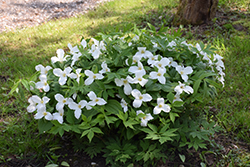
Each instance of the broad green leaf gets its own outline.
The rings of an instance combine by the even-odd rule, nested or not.
[[[89,140],[89,142],[91,142],[94,136],[94,132],[91,130],[90,130],[87,136]]]
[[[106,111],[110,112],[114,114],[119,114],[119,111],[123,111],[123,110],[120,103],[118,101],[114,100],[108,100],[106,105],[104,106]]]
[[[38,125],[39,133],[41,134],[49,130],[50,130],[53,125],[52,123],[44,119],[39,119],[38,121]]]
[[[179,154],[179,156],[182,162],[184,163],[186,158],[185,155],[183,155]]]

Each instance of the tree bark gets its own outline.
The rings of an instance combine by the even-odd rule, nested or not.
[[[186,25],[190,24],[195,25],[199,25],[205,23],[209,21],[213,18],[215,17],[216,12],[218,4],[218,0],[180,0],[178,10],[175,16],[173,21],[174,25]]]

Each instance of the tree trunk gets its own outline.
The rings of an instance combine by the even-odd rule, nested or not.
[[[195,25],[199,25],[207,22],[214,18],[216,13],[218,2],[218,0],[180,0],[178,10],[175,16],[173,21],[174,25],[186,25],[190,24]]]

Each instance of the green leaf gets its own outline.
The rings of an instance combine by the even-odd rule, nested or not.
[[[201,79],[197,79],[199,80],[196,80],[193,87],[194,91],[193,96],[197,94],[198,93],[198,89],[201,83]]]
[[[67,162],[63,161],[61,162],[61,166],[70,167],[70,166]]]
[[[148,124],[148,125],[150,128],[151,129],[155,132],[159,131],[158,130],[157,126],[156,126],[152,124]]]
[[[52,123],[44,119],[39,119],[38,121],[38,125],[39,133],[41,134],[49,130],[50,130],[53,125]]]
[[[174,99],[174,97],[175,95],[171,92],[169,94],[168,92],[167,99],[172,103]]]
[[[184,105],[186,103],[182,101],[176,101],[171,105],[174,107],[180,107]]]
[[[110,112],[114,114],[119,114],[119,111],[123,111],[122,108],[121,104],[117,101],[115,100],[108,100],[106,105],[104,106],[106,111]]]
[[[96,127],[94,127],[90,129],[92,130],[92,131],[96,133],[100,133],[103,134],[103,132],[101,131],[102,130]]]
[[[179,154],[179,156],[182,162],[184,163],[185,161],[185,157],[186,159],[185,155],[183,155]]]
[[[94,132],[90,129],[90,130],[87,136],[89,140],[90,143],[91,141],[92,140],[94,136]]]
[[[169,113],[170,117],[170,120],[174,123],[176,117],[178,117],[180,116],[176,113],[171,112]]]

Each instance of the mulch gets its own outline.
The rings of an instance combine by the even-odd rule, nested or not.
[[[98,5],[103,2],[111,0],[0,0],[0,33],[5,31],[9,31],[17,29],[21,29],[26,27],[35,26],[49,21],[55,19],[71,17],[77,16],[77,15],[86,13],[87,11],[92,10]]]

